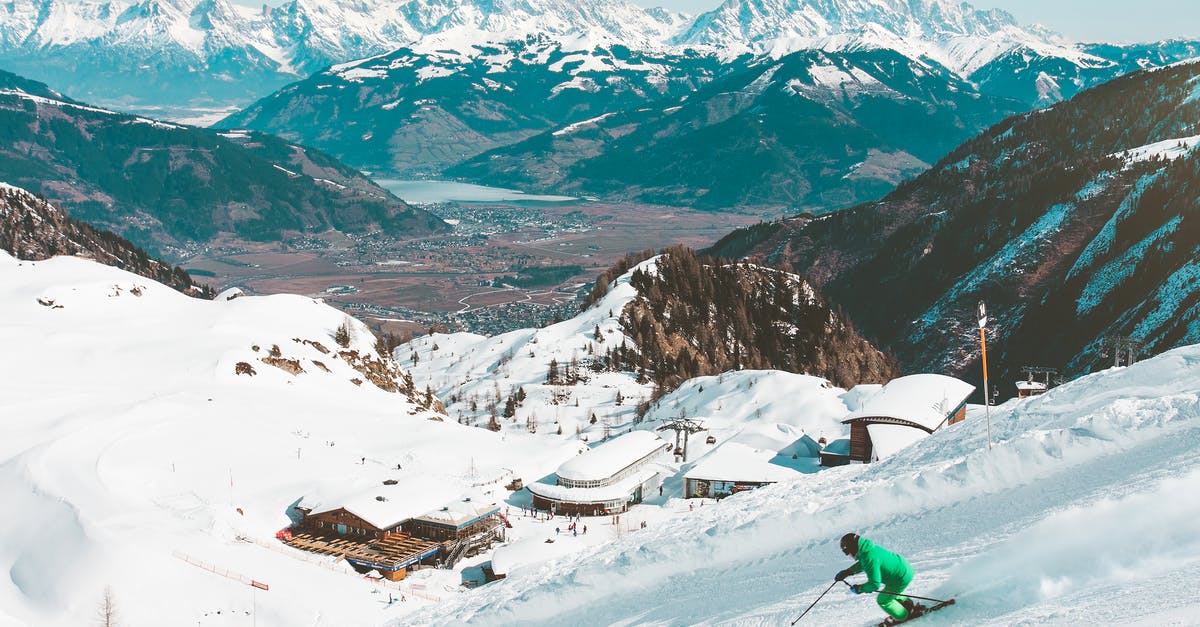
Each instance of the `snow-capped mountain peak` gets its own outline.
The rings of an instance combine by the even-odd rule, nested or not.
[[[823,49],[829,51],[872,49],[893,49],[913,59],[928,57],[965,76],[1004,53],[1023,46],[1043,54],[1076,60],[1086,56],[1073,49],[1068,41],[1042,27],[1023,28],[1011,14],[998,9],[980,10],[966,3],[943,0],[728,0],[719,7],[698,17],[688,30],[674,40],[679,44],[703,44],[752,52],[767,52],[777,57],[802,49]]]

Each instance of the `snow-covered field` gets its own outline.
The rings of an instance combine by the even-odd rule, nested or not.
[[[544,385],[546,360],[584,355],[597,327],[609,343],[622,336],[615,317],[630,288],[619,281],[602,305],[558,326],[492,338],[436,335],[397,352],[405,360],[418,352],[417,383],[463,398],[526,387],[525,412],[541,412],[537,433],[529,433],[524,412],[497,432],[456,424],[456,404],[445,417],[364,381],[345,361],[319,351],[314,342],[330,348],[345,315],[312,299],[289,295],[196,301],[135,275],[72,257],[21,263],[0,252],[0,498],[6,507],[0,527],[0,625],[92,625],[107,586],[122,625],[697,624],[782,624],[795,618],[848,562],[835,547],[838,536],[852,529],[908,556],[918,571],[913,594],[958,597],[959,604],[923,620],[921,624],[1196,624],[1197,598],[1186,585],[1200,570],[1200,398],[1200,347],[1190,347],[1072,382],[1036,399],[1010,402],[991,411],[993,446],[988,451],[980,408],[971,408],[966,422],[939,432],[880,464],[797,473],[794,479],[718,501],[680,500],[681,476],[729,441],[735,451],[780,449],[802,437],[843,436],[839,419],[862,399],[815,378],[776,372],[740,372],[688,381],[634,426],[631,407],[645,389],[626,373],[600,373],[553,406],[555,386]],[[465,561],[455,571],[421,570],[396,587],[370,581],[334,562],[280,546],[272,536],[289,523],[287,508],[302,497],[359,490],[393,477],[402,483],[488,491],[510,515],[509,578],[470,591],[458,584],[478,577],[490,553]],[[500,488],[509,477],[540,480],[608,429],[651,428],[680,415],[702,421],[709,430],[692,438],[688,463],[671,462],[664,492],[615,520],[586,518],[587,534],[568,533],[564,519],[546,521],[522,512],[530,497]],[[872,601],[838,588],[802,624],[865,624],[881,615]],[[295,376],[260,360],[275,347],[305,370]],[[350,349],[373,355],[373,337],[353,322]],[[253,364],[256,376],[234,374],[237,362]],[[604,421],[584,422],[593,403]],[[630,400],[614,404],[618,389]]]
[[[300,296],[245,297],[211,302],[192,299],[140,277],[74,257],[22,263],[0,251],[0,484],[5,513],[0,522],[0,625],[70,626],[92,624],[105,587],[111,587],[122,625],[264,625],[370,625],[428,602],[416,596],[386,607],[388,590],[307,554],[282,548],[272,536],[288,524],[287,507],[307,494],[351,491],[390,478],[429,479],[465,487],[514,473],[543,476],[576,451],[559,439],[528,437],[511,443],[486,430],[464,427],[415,406],[404,396],[350,381],[363,375],[295,338],[335,347],[333,333],[347,318],[332,308]],[[460,573],[424,570],[416,580],[430,596],[455,595]],[[275,344],[284,358],[297,358],[306,371],[296,376],[260,361]],[[365,327],[355,325],[350,348],[372,353],[374,341]],[[256,376],[235,375],[236,362],[253,365]],[[211,573],[184,558],[230,573],[234,579]],[[268,584],[270,591],[256,591],[239,577]],[[481,489],[509,494],[493,483]]]

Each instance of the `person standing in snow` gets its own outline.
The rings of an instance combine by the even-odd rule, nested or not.
[[[875,592],[881,590],[876,599],[877,603],[891,618],[892,624],[903,622],[909,618],[914,609],[914,605],[911,600],[901,594],[911,582],[914,574],[913,569],[903,557],[853,533],[847,533],[841,538],[840,546],[843,553],[856,559],[856,563],[838,573],[834,580],[843,581],[854,574],[863,573],[868,577],[866,583],[851,586],[851,590],[856,594]]]

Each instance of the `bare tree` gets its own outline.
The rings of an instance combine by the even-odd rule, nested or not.
[[[102,627],[117,627],[117,614],[113,594],[111,587],[106,586],[104,590],[102,601],[99,608],[98,615]]]

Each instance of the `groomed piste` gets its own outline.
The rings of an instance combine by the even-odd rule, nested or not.
[[[794,620],[848,562],[836,547],[840,534],[852,529],[906,554],[918,572],[910,592],[935,597],[957,596],[958,604],[920,620],[922,625],[1089,624],[1194,625],[1199,599],[1178,586],[1200,574],[1200,499],[1194,497],[1200,489],[1200,346],[1185,347],[1133,365],[1089,375],[1029,401],[1012,401],[991,410],[992,446],[989,451],[982,407],[972,407],[966,422],[935,434],[882,463],[838,468],[731,497],[662,528],[645,529],[583,555],[509,575],[507,579],[414,617],[421,624],[520,624],[781,625]],[[810,625],[872,624],[882,617],[870,599],[835,590],[803,620]]]

